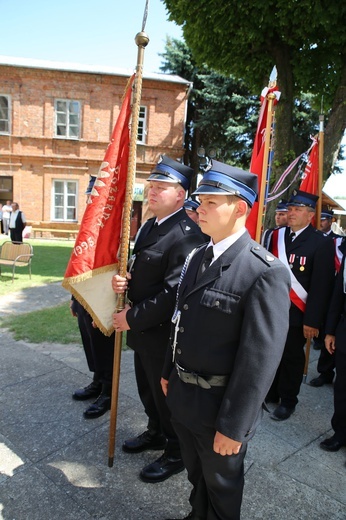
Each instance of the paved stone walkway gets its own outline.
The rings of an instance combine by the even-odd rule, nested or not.
[[[44,343],[37,345],[17,342],[5,331],[0,329],[1,360],[0,367],[0,520],[158,520],[184,517],[189,510],[188,497],[190,490],[185,471],[165,482],[153,485],[141,482],[137,476],[141,468],[161,454],[154,451],[131,455],[121,452],[121,444],[128,437],[145,430],[146,420],[136,389],[131,351],[122,354],[115,460],[113,468],[108,468],[109,414],[94,420],[85,420],[82,415],[87,403],[72,401],[71,396],[74,389],[89,383],[90,378],[81,346]],[[289,421],[280,423],[271,420],[267,414],[249,446],[246,462],[246,480],[241,520],[346,520],[346,448],[336,453],[326,453],[319,448],[319,442],[331,433],[330,420],[333,408],[333,390],[331,385],[318,388],[302,385],[299,406]],[[17,295],[0,298],[0,315],[32,310],[69,300],[69,295],[58,283],[40,288],[28,289]],[[308,380],[316,375],[316,363],[318,352],[312,351]]]

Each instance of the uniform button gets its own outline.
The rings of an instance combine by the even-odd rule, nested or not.
[[[220,304],[220,301],[216,300],[214,303],[214,304],[217,308]]]
[[[179,332],[183,333],[184,331],[184,327],[180,327],[179,330]]]
[[[184,304],[183,309],[184,310],[188,310],[189,307],[188,304]]]
[[[179,348],[178,347],[177,352],[180,356],[181,353],[181,349]]]

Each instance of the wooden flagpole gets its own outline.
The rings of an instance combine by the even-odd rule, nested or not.
[[[261,185],[258,200],[258,214],[256,228],[255,240],[260,243],[262,230],[265,213],[265,203],[264,205],[266,188],[270,179],[267,178],[269,159],[269,154],[272,135],[273,107],[274,101],[276,96],[272,91],[266,96],[268,104],[267,116],[265,134],[264,152],[262,168]],[[268,86],[268,88],[272,88],[276,86],[276,74],[274,79],[270,79]]]
[[[322,112],[319,117],[320,124],[319,127],[318,142],[319,150],[318,148],[319,153],[319,157],[318,180],[318,190],[317,194],[319,197],[317,204],[316,212],[315,216],[316,228],[319,229],[322,206],[322,194],[323,172],[324,145],[324,116]]]
[[[324,116],[322,113],[319,117],[320,124],[319,129],[318,139],[319,153],[318,182],[317,187],[317,194],[319,198],[316,205],[315,222],[316,228],[319,229],[320,223],[321,214],[322,206],[322,193],[323,171],[324,140]],[[308,371],[309,362],[311,345],[311,339],[307,339],[305,349],[305,363],[303,375],[303,383],[306,383]]]
[[[140,105],[141,97],[144,54],[145,47],[149,44],[149,39],[144,31],[148,1],[144,17],[142,31],[136,35],[135,40],[138,50],[132,109],[129,157],[127,176],[125,200],[123,213],[121,243],[120,248],[119,276],[126,277],[130,237],[130,227],[134,184],[136,172],[137,140]],[[113,371],[109,438],[108,463],[109,468],[113,466],[115,447],[116,427],[118,404],[122,340],[122,332],[116,332],[115,341]],[[120,311],[124,308],[125,296],[120,294],[117,303],[116,313]]]

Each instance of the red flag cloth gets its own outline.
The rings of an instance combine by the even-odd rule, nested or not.
[[[258,175],[258,194],[261,190],[263,165],[264,159],[265,137],[265,131],[267,123],[268,113],[268,94],[274,92],[276,97],[273,104],[275,104],[279,101],[280,93],[277,86],[270,88],[265,88],[261,94],[261,106],[253,149],[250,166],[250,172]],[[256,235],[257,221],[259,217],[259,206],[258,202],[255,202],[247,219],[246,226],[252,238],[255,239]]]
[[[125,198],[127,174],[129,157],[129,144],[130,138],[129,125],[131,114],[131,100],[132,86],[134,79],[134,74],[129,82],[115,127],[94,184],[65,274],[62,285],[73,294],[76,298],[91,315],[100,330],[105,334],[109,335],[113,332],[112,317],[116,304],[116,297],[111,287],[111,279],[116,271],[122,228],[122,215]]]
[[[319,144],[318,139],[314,138],[314,142],[310,152],[308,162],[307,162],[299,189],[306,192],[311,194],[318,195],[318,186],[319,164]]]

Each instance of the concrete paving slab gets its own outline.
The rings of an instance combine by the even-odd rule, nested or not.
[[[248,472],[246,476],[242,514],[242,518],[249,520],[284,520],[288,519],[293,520],[345,520],[345,516],[346,510],[344,504],[334,500],[326,494],[315,488],[307,485],[291,477],[280,469],[275,469],[269,472],[259,466],[254,464]]]
[[[300,451],[288,458],[279,465],[279,469],[287,475],[289,475],[295,480],[315,489],[321,493],[321,495],[326,495],[342,504],[346,507],[346,487],[340,488],[340,480],[344,477],[345,471],[346,449],[344,453],[329,453],[328,464],[323,464],[323,458],[316,457],[321,450],[315,445],[314,447],[316,452],[315,457],[311,457],[305,452]]]
[[[147,420],[137,394],[133,366],[133,352],[125,351],[122,355],[114,467],[108,469],[109,414],[95,420],[84,420],[83,412],[90,402],[72,401],[71,394],[77,388],[87,385],[91,380],[81,345],[66,345],[50,344],[30,345],[24,342],[15,342],[9,333],[0,329],[1,359],[0,374],[0,520],[162,520],[166,518],[183,518],[190,510],[188,499],[190,488],[185,471],[165,482],[153,485],[141,482],[138,476],[141,468],[156,459],[161,453],[152,451],[134,455],[123,453],[120,448],[124,440],[145,430]],[[245,463],[246,475],[242,520],[346,520],[346,448],[332,454],[320,450],[319,442],[331,433],[330,421],[333,409],[333,387],[329,385],[318,389],[303,384],[297,410],[289,420],[282,423],[274,422],[266,412],[263,421],[249,447]],[[41,299],[47,304],[56,304],[55,293],[68,300],[70,295],[54,283]],[[311,350],[308,380],[317,375],[316,366],[319,352]],[[15,300],[12,307],[17,312],[27,311],[31,292],[27,292],[22,302]],[[35,291],[35,302],[39,301],[39,291]],[[0,316],[3,299],[0,298]]]

